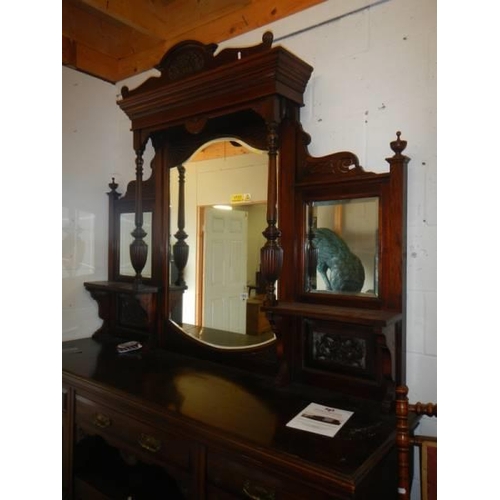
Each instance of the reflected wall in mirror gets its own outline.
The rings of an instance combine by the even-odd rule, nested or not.
[[[308,233],[313,237],[312,242],[317,251],[316,274],[312,276],[306,276],[306,291],[312,292],[333,293],[352,295],[362,294],[370,296],[378,296],[378,261],[379,251],[378,226],[379,200],[377,196],[368,198],[359,198],[309,202],[307,208],[307,221]]]
[[[135,276],[136,272],[133,267],[130,257],[130,245],[134,239],[131,233],[135,230],[135,213],[121,213],[119,221],[120,227],[120,242],[119,275],[124,276]],[[145,243],[148,245],[148,249],[151,249],[152,219],[152,212],[143,212],[143,230],[147,233],[144,239]],[[146,263],[142,272],[142,277],[147,278],[151,278],[151,251],[148,251]]]
[[[256,150],[236,139],[211,142],[199,150],[184,164],[185,224],[186,242],[189,246],[189,256],[184,272],[186,287],[183,297],[182,318],[184,331],[210,342],[208,338],[217,336],[216,331],[243,334],[238,342],[244,345],[268,341],[274,337],[264,315],[259,309],[264,296],[259,283],[260,250],[266,241],[262,233],[266,226],[266,212],[268,161],[267,152]],[[178,223],[179,171],[173,167],[170,172],[170,249],[176,242],[175,235]],[[171,263],[171,275],[176,274]]]

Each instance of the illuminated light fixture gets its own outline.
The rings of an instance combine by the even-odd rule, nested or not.
[[[232,207],[228,205],[213,205],[213,208],[221,210],[232,210]]]

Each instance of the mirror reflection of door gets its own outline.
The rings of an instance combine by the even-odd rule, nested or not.
[[[209,208],[205,210],[204,237],[203,314],[203,325],[207,327],[239,333],[246,333],[247,267],[247,212],[243,211]]]
[[[189,257],[184,273],[187,288],[183,296],[183,325],[207,326],[203,318],[206,313],[204,303],[206,292],[203,288],[206,262],[203,226],[203,213],[215,205],[231,205],[233,213],[240,211],[247,214],[248,231],[246,236],[247,246],[245,261],[244,285],[238,284],[238,306],[233,310],[244,310],[247,302],[243,297],[251,291],[254,300],[256,280],[260,259],[260,248],[266,243],[262,233],[266,226],[266,211],[268,159],[266,151],[258,151],[242,144],[227,140],[222,142],[212,143],[199,150],[190,160],[184,163],[185,171],[185,231],[188,235],[186,242],[189,246]],[[171,236],[177,231],[178,173],[175,168],[170,171],[171,221]],[[231,325],[241,325],[236,328],[232,326],[223,330],[235,332],[246,333],[244,311],[237,321],[235,317],[230,320]],[[211,271],[216,272],[216,268],[229,266],[221,251]],[[211,321],[224,315],[215,305],[215,299],[212,304]],[[244,202],[234,202],[234,197],[239,194],[247,195]],[[175,244],[175,238],[171,237],[171,245]]]

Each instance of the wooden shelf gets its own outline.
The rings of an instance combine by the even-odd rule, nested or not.
[[[157,293],[160,291],[161,287],[142,284],[136,287],[132,282],[100,281],[97,281],[95,282],[84,282],[84,285],[87,290],[106,291],[123,293],[138,294],[148,294]]]
[[[402,314],[396,311],[364,309],[349,307],[332,306],[299,302],[281,302],[274,306],[263,306],[263,310],[272,314],[296,317],[307,317],[313,319],[321,319],[349,324],[377,326],[386,327],[402,319]]]

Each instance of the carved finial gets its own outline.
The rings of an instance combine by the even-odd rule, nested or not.
[[[262,37],[262,41],[264,44],[265,45],[270,47],[272,44],[274,37],[273,33],[270,31],[266,31],[263,35]]]
[[[393,150],[396,156],[401,156],[402,150],[403,152],[407,145],[407,141],[403,140],[400,139],[401,134],[400,130],[396,132],[397,137],[397,141],[392,141],[390,144],[391,149]]]
[[[115,183],[115,177],[112,177],[112,182],[108,184],[112,192],[115,192],[118,187],[118,185],[119,184]]]
[[[408,394],[409,390],[407,386],[405,385],[399,385],[401,386],[397,386],[395,391],[396,391],[397,396],[401,398],[405,398]]]
[[[111,190],[107,194],[109,197],[111,201],[116,200],[121,196],[121,194],[117,192],[118,185],[115,181],[115,177],[112,177],[112,182],[108,184],[108,185]]]

